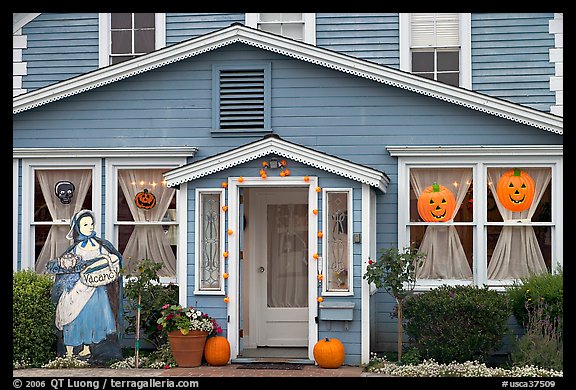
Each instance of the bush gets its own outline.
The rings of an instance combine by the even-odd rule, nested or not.
[[[444,285],[430,291],[411,296],[405,301],[404,306],[405,329],[413,344],[418,350],[421,358],[425,360],[432,359],[440,363],[475,361],[485,362],[489,356],[499,348],[507,331],[506,322],[510,315],[506,295],[495,291],[473,286],[450,286]]]
[[[13,271],[13,362],[27,362],[28,366],[39,367],[54,358],[56,354],[56,336],[54,323],[55,315],[55,306],[51,300],[51,290],[53,283],[51,276],[38,274],[31,270]]]
[[[529,321],[529,316],[535,307],[535,303],[542,301],[546,303],[545,309],[547,315],[551,318],[563,317],[563,271],[556,274],[545,273],[536,275],[521,279],[521,283],[518,283],[508,288],[507,293],[509,297],[513,313],[518,323],[526,329]]]

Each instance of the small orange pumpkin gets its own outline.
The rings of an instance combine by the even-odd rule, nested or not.
[[[535,193],[535,185],[533,180],[529,174],[517,168],[514,168],[504,173],[500,178],[497,184],[497,196],[502,205],[507,209],[514,212],[520,212],[529,209],[533,201]]]
[[[139,192],[135,195],[135,203],[138,208],[145,209],[152,209],[156,204],[156,199],[155,195],[149,192],[148,189],[144,189],[143,191]]]
[[[419,196],[417,206],[419,214],[423,221],[428,222],[445,222],[451,220],[455,211],[456,203],[455,198],[452,192],[444,186],[435,183],[426,188]]]
[[[212,366],[220,366],[227,365],[230,359],[230,345],[226,337],[220,336],[213,336],[208,338],[205,344],[204,352],[204,356],[208,364]]]
[[[319,340],[315,345],[313,351],[314,358],[320,367],[325,368],[338,368],[344,363],[345,351],[345,347],[339,339],[335,338],[326,338],[323,340]]]

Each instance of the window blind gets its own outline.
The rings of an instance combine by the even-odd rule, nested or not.
[[[459,32],[459,13],[412,13],[410,17],[410,22],[411,48],[421,47],[452,47],[460,45]]]

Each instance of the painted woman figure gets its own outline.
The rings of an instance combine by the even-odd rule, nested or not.
[[[118,311],[119,289],[115,289],[114,298],[116,302],[112,302],[106,287],[118,283],[121,266],[121,254],[115,249],[111,243],[96,236],[94,229],[95,216],[91,210],[81,210],[72,217],[70,224],[71,228],[66,237],[74,242],[59,258],[48,262],[47,271],[56,274],[52,295],[53,299],[57,303],[55,321],[56,328],[62,331],[62,339],[67,356],[73,356],[75,347],[79,347],[78,357],[90,357],[93,353],[91,347],[104,341],[111,335],[117,333],[117,325],[113,307]],[[112,348],[118,349],[116,345]]]

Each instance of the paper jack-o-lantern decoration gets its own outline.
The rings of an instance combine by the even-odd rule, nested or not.
[[[423,221],[428,222],[445,222],[451,220],[455,210],[456,204],[455,198],[452,192],[444,186],[435,183],[423,190],[418,199],[418,205],[417,203],[418,212]]]
[[[535,185],[533,180],[529,174],[519,169],[515,168],[504,173],[500,178],[497,184],[497,195],[502,206],[511,211],[516,212],[520,212],[529,209],[533,201],[535,193]]]
[[[147,210],[152,208],[155,207],[156,203],[156,199],[155,195],[149,192],[147,188],[142,191],[137,193],[135,197],[135,203],[138,208]]]

